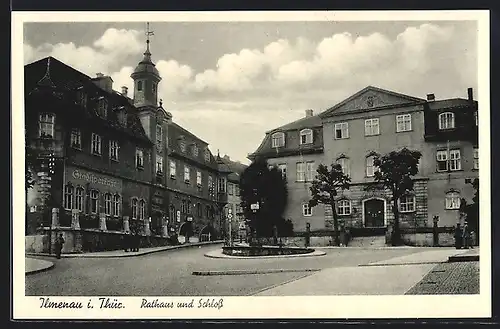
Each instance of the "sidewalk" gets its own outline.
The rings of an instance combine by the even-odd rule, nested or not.
[[[209,242],[200,242],[194,243],[184,244],[173,246],[167,246],[148,248],[142,248],[137,252],[125,252],[123,249],[119,250],[96,252],[81,253],[67,254],[62,254],[60,258],[107,258],[130,257],[135,257],[149,254],[158,252],[178,249],[192,247],[200,247],[206,245],[211,245],[220,244],[224,241],[211,241]],[[26,255],[36,256],[55,257],[55,254],[41,253],[26,253]]]
[[[260,296],[287,296],[310,295],[318,296],[327,295],[403,295],[420,281],[438,264],[447,262],[449,257],[467,252],[467,250],[458,250],[450,248],[425,250],[421,252],[401,257],[396,257],[386,260],[350,267],[330,268],[285,284],[262,291],[256,294]]]
[[[477,247],[473,249],[467,249],[462,253],[458,253],[455,255],[449,257],[448,262],[464,262],[479,261],[480,250],[479,247]]]
[[[37,273],[48,270],[54,267],[54,263],[48,261],[25,257],[25,275]]]

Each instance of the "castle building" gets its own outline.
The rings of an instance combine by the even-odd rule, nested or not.
[[[340,219],[347,227],[385,228],[393,219],[391,196],[389,192],[368,188],[374,184],[374,157],[405,147],[422,152],[419,167],[419,172],[414,178],[414,191],[400,200],[399,206],[401,226],[418,227],[432,225],[434,216],[439,216],[439,226],[453,226],[460,220],[459,209],[461,199],[471,202],[474,191],[469,181],[479,176],[477,103],[473,98],[473,92],[470,87],[466,98],[436,100],[432,93],[423,99],[369,86],[318,115],[313,115],[312,110],[307,110],[304,118],[267,132],[260,146],[249,158],[254,159],[258,156],[265,157],[270,165],[277,165],[287,179],[289,191],[289,203],[284,217],[292,219],[296,231],[304,231],[307,222],[313,230],[332,228],[332,209],[321,204],[311,209],[307,203],[310,198],[309,187],[318,165],[338,163],[351,179],[350,188],[339,195],[336,209]]]
[[[112,78],[99,72],[94,79],[52,57],[44,58],[25,66],[25,122],[27,159],[27,168],[34,180],[34,187],[27,189],[27,231],[33,233],[41,227],[53,227],[66,232],[67,252],[119,248],[120,233],[134,229],[150,241],[156,239],[155,244],[165,244],[169,236],[182,236],[188,241],[220,238],[225,217],[224,208],[227,202],[227,178],[231,171],[219,171],[219,163],[210,151],[207,143],[173,121],[171,113],[164,109],[158,97],[158,88],[161,78],[152,60],[148,35],[146,51],[131,76],[134,82],[133,97],[129,97],[128,88],[124,86],[120,92],[114,91]],[[54,225],[51,212],[55,207],[58,219]]]

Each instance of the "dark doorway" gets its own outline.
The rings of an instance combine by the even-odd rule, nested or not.
[[[378,199],[372,199],[364,201],[364,219],[365,227],[381,227],[385,226],[385,222],[384,218],[385,214],[384,207],[385,203],[384,200]]]

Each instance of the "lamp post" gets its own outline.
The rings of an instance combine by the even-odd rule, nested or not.
[[[254,215],[254,223],[256,222],[257,216],[257,211],[258,211],[260,207],[259,202],[254,202],[256,203],[251,204],[251,209]],[[255,235],[255,230],[253,227],[251,230],[251,240],[252,242]]]
[[[228,210],[228,214],[227,219],[228,217],[229,235],[229,242],[230,246],[233,246],[232,235],[232,209],[229,208]]]

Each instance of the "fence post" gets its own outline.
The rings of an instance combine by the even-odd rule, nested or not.
[[[57,208],[52,208],[52,216],[51,227],[54,228],[59,227],[59,209]]]
[[[438,227],[439,215],[438,217],[437,215],[433,217],[433,246],[435,247],[439,246],[439,238]]]
[[[71,215],[72,216],[71,227],[73,229],[80,229],[80,215],[79,210],[75,209],[73,209]]]
[[[100,213],[99,216],[99,229],[103,231],[105,231],[107,230],[106,219],[106,215],[104,213]]]

